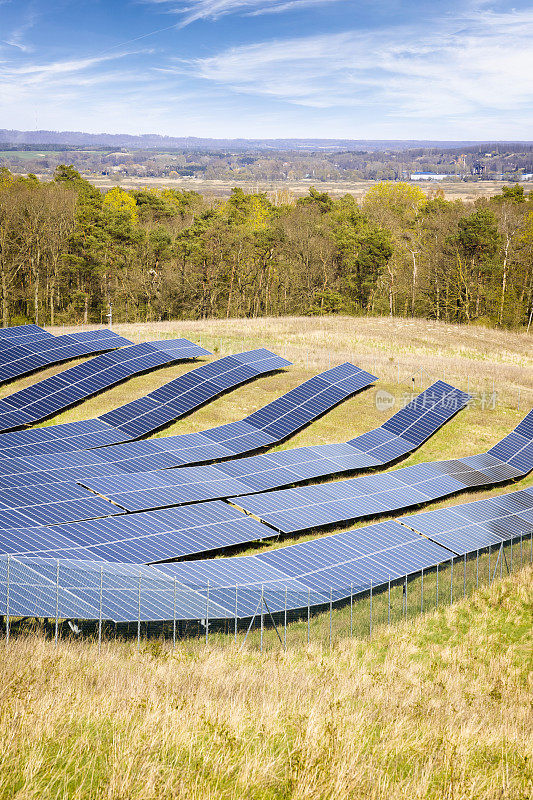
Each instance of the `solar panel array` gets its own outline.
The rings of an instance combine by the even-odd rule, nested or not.
[[[310,379],[243,420],[200,432],[160,438],[150,441],[125,444],[99,451],[97,458],[110,465],[117,465],[117,472],[143,471],[231,457],[241,453],[277,443],[344,399],[372,383],[377,378],[350,364],[343,364]],[[40,455],[72,451],[72,456],[65,455],[63,467],[79,467],[96,463],[94,454],[81,453],[76,457],[74,451],[132,439],[131,435],[118,437],[117,428],[109,429],[109,417],[88,421],[86,431],[79,428],[86,423],[71,423],[54,427],[51,442],[48,434],[41,433],[44,429],[16,432],[0,436],[0,449],[6,458],[26,458]],[[265,351],[261,350],[230,357],[243,359],[244,366],[253,369],[253,360],[257,354],[265,353],[265,359],[272,358],[271,369],[276,369],[291,363]],[[49,469],[53,466],[39,463],[37,469]],[[10,474],[0,467],[0,474]]]
[[[92,490],[109,498],[131,511],[154,507],[251,494],[320,477],[386,463],[387,451],[379,428],[346,443],[300,448],[234,460],[218,464],[169,470],[149,471],[126,474],[117,462],[108,472],[109,477],[88,477],[78,476],[78,480]],[[409,422],[409,435],[413,441],[402,439],[402,447],[416,448],[420,442],[420,431],[425,439],[468,402],[468,395],[439,381],[412,401],[407,409],[400,410],[386,424],[395,429]],[[389,461],[395,460],[399,453],[398,438],[395,434],[389,453]],[[368,452],[362,453],[362,446],[368,447]],[[177,466],[166,461],[163,466]],[[444,411],[444,398],[449,401]],[[353,440],[358,442],[357,450],[353,445]],[[379,457],[373,454],[379,448]],[[144,459],[143,466],[149,470]]]
[[[131,342],[110,330],[99,330],[74,333],[56,337],[52,336],[39,336],[31,338],[19,336],[11,339],[0,340],[0,382],[4,382],[29,373],[35,370],[70,359],[131,345]]]
[[[125,441],[147,434],[197,408],[222,392],[268,372],[285,367],[291,363],[264,348],[222,358],[199,367],[167,383],[145,396],[104,414],[98,418],[25,431],[21,431],[0,435],[0,446],[6,459],[0,467],[0,485],[27,485],[71,479],[70,471],[78,465],[89,465],[88,475],[99,464],[108,464],[105,458],[94,453],[77,456],[77,451]],[[97,470],[93,474],[108,474],[107,469]]]
[[[178,360],[194,358],[209,352],[185,339],[176,339],[131,345],[107,354],[101,355],[8,396],[0,400],[0,430],[4,431],[39,421],[129,377]],[[4,454],[9,455],[4,449],[11,446],[3,436],[0,446]],[[17,441],[16,436],[24,438],[25,431],[13,436],[13,442]]]
[[[95,554],[89,546],[93,532],[99,531],[96,543],[105,546],[105,552],[99,549],[98,557],[121,561],[126,560],[125,552],[115,544],[123,539],[123,531],[150,518],[148,509],[173,505],[175,511],[179,502],[196,504],[183,506],[179,513],[194,520],[199,508],[216,508],[216,503],[197,502],[206,498],[186,491],[186,486],[163,487],[138,491],[139,497],[132,501],[133,493],[106,494],[102,491],[92,494],[76,482],[56,482],[47,489],[44,503],[42,486],[10,488],[0,492],[0,552],[9,553],[19,552],[20,535],[40,541],[43,536],[53,543],[48,547],[58,555],[65,547],[73,558],[75,549],[81,559]],[[250,530],[251,541],[274,535],[282,523],[286,525],[293,520],[300,530],[312,519],[313,524],[329,524],[333,516],[353,519],[403,509],[435,498],[476,485],[494,483],[516,476],[516,469],[487,454],[483,454],[451,462],[440,462],[412,466],[382,475],[366,476],[358,479],[308,488],[321,490],[321,498],[317,505],[279,511],[279,495],[291,497],[293,490],[260,494],[247,498],[245,502],[232,499],[236,506],[244,506],[267,524],[262,535],[257,536],[256,520]],[[155,549],[151,535],[148,531],[146,535],[134,534],[135,545],[127,552],[127,560],[142,563],[191,555],[187,537],[181,543],[175,536],[168,542],[163,535]],[[97,517],[108,517],[95,525],[84,521],[82,528],[67,524]],[[79,548],[78,534],[81,529],[86,531],[88,547]],[[347,500],[339,501],[337,493],[344,486],[348,486]],[[194,468],[161,473],[167,475],[195,472]],[[27,530],[35,525],[50,526],[47,532]],[[230,489],[233,485],[231,474],[221,488]],[[145,513],[128,514],[125,522],[120,516],[126,511],[141,511]],[[527,430],[529,415],[518,427],[523,431]],[[214,548],[208,536],[205,543],[206,551]],[[144,481],[146,474],[137,474],[134,478]],[[471,470],[470,463],[478,465],[481,470]],[[223,538],[226,547],[236,543]],[[32,549],[41,555],[40,546]],[[202,546],[198,539],[194,547]],[[237,462],[228,462],[227,467]]]
[[[381,475],[371,475],[333,483],[256,494],[243,500],[233,496],[230,500],[247,512],[253,514],[279,531],[289,533],[390,512],[434,500],[453,493],[521,477],[533,468],[533,411],[531,411],[512,433],[486,453],[460,459],[414,465]],[[128,498],[123,495],[124,505],[128,506]]]
[[[0,535],[0,555],[16,553],[48,558],[61,558],[135,563],[144,564],[178,557],[182,558],[274,536],[272,530],[223,502],[216,501],[185,508],[172,508],[129,515],[96,519],[81,523],[59,524],[52,527],[27,527],[2,531]]]
[[[18,341],[27,338],[47,337],[50,338],[54,335],[37,325],[29,324],[28,325],[12,326],[0,328],[0,341],[16,339]]]
[[[257,614],[263,602],[271,613],[322,605],[343,599],[449,561],[455,556],[533,534],[533,487],[496,497],[381,523],[250,556],[145,566],[94,560],[53,559],[32,555],[12,557],[0,556],[0,614],[96,619],[100,617],[117,621],[249,618]]]

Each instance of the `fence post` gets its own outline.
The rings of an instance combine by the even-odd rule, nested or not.
[[[423,614],[424,608],[424,570],[422,567],[421,574],[421,614]]]
[[[436,609],[438,609],[439,595],[439,564],[437,564],[436,571]]]
[[[175,650],[176,642],[176,596],[177,580],[175,577],[174,581],[173,602],[173,650]]]
[[[351,583],[350,598],[350,638],[353,638],[353,582]]]
[[[137,633],[137,649],[139,653],[140,647],[141,623],[141,587],[142,573],[140,568],[138,586],[138,610]]]
[[[285,586],[284,609],[284,651],[286,651],[287,647],[287,586]]]
[[[308,595],[307,616],[307,643],[309,646],[310,640],[310,587],[308,590]]]
[[[235,591],[235,608],[234,631],[234,641],[235,645],[237,644],[238,622],[238,585],[236,582]]]
[[[6,590],[6,650],[9,646],[10,626],[10,576],[11,556],[8,554],[7,561]]]
[[[57,559],[56,568],[56,607],[55,630],[55,645],[57,648],[58,640],[58,630],[59,608],[59,559]]]
[[[504,557],[503,540],[500,547],[500,578],[504,577],[503,576],[503,559]]]
[[[451,562],[451,568],[450,589],[450,606],[453,602],[453,572],[454,558],[452,555]]]
[[[330,587],[330,601],[329,612],[330,610],[329,619],[329,646],[331,650],[332,644],[332,587]]]
[[[371,579],[370,584],[370,614],[369,629],[369,633],[370,639],[372,636],[372,621],[373,589],[373,584]]]
[[[260,652],[263,653],[263,640],[264,618],[264,586],[262,583],[261,590],[261,604],[260,627]]]
[[[206,603],[206,607],[205,630],[205,642],[206,646],[208,645],[209,629],[209,588],[210,590],[209,580],[207,582]]]
[[[100,578],[99,601],[99,611],[98,634],[98,653],[100,654],[101,650],[102,628],[102,611],[103,589],[103,565],[100,568]]]

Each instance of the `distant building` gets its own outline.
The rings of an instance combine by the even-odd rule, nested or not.
[[[526,173],[521,176],[520,181],[528,181],[533,180],[533,173]]]
[[[414,172],[416,173],[411,173],[410,178],[412,180],[419,180],[440,181],[450,177],[448,174],[441,174],[425,172]]]

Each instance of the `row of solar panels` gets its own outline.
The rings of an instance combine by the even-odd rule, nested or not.
[[[38,486],[0,492],[0,521],[3,528],[0,538],[0,553],[33,553],[45,557],[63,557],[146,563],[184,557],[267,538],[276,534],[272,528],[222,502],[199,503],[160,511],[146,511],[123,516],[131,501],[125,495],[110,497],[111,502],[72,483],[58,483],[47,487],[48,501],[42,504],[42,487]],[[343,503],[327,502],[298,509],[294,517],[303,528],[311,514],[319,526],[325,518],[329,524],[333,513],[339,517],[339,507],[346,520],[404,509],[477,485],[486,486],[524,475],[489,453],[450,462],[416,465],[385,474],[307,488],[327,496],[346,485],[356,497]],[[533,411],[504,441],[520,437],[528,442],[522,449],[531,451]],[[250,497],[238,505],[253,505],[257,500],[270,506],[272,515],[277,513],[277,496],[286,492],[272,492]],[[460,482],[454,478],[447,479],[455,468],[471,475],[471,463],[478,465],[476,481]],[[145,490],[146,502],[153,508],[158,502],[157,495]],[[163,498],[165,505],[176,505],[169,488]],[[256,516],[267,518],[267,513],[256,507]],[[531,456],[526,472],[533,468]],[[193,470],[175,470],[176,475]],[[107,518],[89,521],[90,516]],[[141,480],[147,476],[141,474],[136,477]],[[49,527],[35,528],[35,524]],[[78,524],[61,524],[70,521]],[[443,465],[449,469],[444,474]]]
[[[26,527],[31,524],[51,524],[119,513],[125,510],[118,505],[96,497],[92,492],[72,481],[59,482],[57,472],[55,476],[49,476],[50,483],[46,485],[46,501],[43,502],[43,484],[24,486],[14,486],[0,491],[0,528]],[[293,432],[340,401],[371,382],[374,378],[353,365],[342,365],[325,372],[319,379],[313,378],[262,409],[260,420],[267,427],[271,418],[277,420],[279,438]],[[246,436],[247,446],[259,447],[265,443],[265,429],[255,428],[251,423],[247,425],[251,432]],[[228,424],[204,433],[205,438],[216,447],[220,432],[233,426]],[[13,459],[5,459],[2,464],[4,485],[12,480],[12,476],[7,477],[6,472],[13,469]],[[104,459],[111,448],[101,448],[96,455]],[[50,464],[56,464],[57,454],[50,457]],[[276,441],[272,432],[267,441]],[[45,479],[42,473],[39,480]],[[26,462],[27,469],[31,462]]]
[[[185,339],[177,339],[142,343],[128,346],[96,357],[12,394],[0,400],[0,430],[4,431],[34,423],[65,409],[74,404],[116,384],[129,377],[179,360],[195,358],[209,352]],[[13,435],[13,440],[20,441],[27,439],[27,432],[23,431]],[[8,446],[6,439],[2,439],[0,447],[3,454]]]
[[[6,339],[21,338],[25,338],[30,336],[35,337],[51,337],[54,335],[37,325],[33,324],[24,324],[26,325],[8,326],[4,328],[0,328],[0,340]]]
[[[121,471],[134,471],[137,464],[142,469],[151,469],[230,457],[278,442],[352,394],[368,386],[377,379],[373,376],[348,362],[314,377],[242,420],[197,433],[161,438],[155,440],[102,448],[96,452],[77,452],[89,448],[96,448],[117,441],[124,441],[155,430],[163,423],[177,418],[228,388],[263,373],[289,365],[288,361],[266,350],[257,350],[224,358],[193,370],[137,401],[93,420],[26,431],[13,432],[0,436],[0,449],[6,459],[19,459],[0,464],[0,474],[22,471],[51,470],[54,465],[59,468],[89,467],[98,463],[121,463]],[[29,468],[19,470],[20,459],[28,459]],[[49,459],[35,457],[56,455]]]
[[[210,465],[160,471],[150,471],[145,459],[143,465],[146,471],[126,475],[121,462],[117,462],[115,472],[109,467],[109,477],[76,478],[79,482],[131,511],[155,507],[252,494],[317,478],[390,463],[416,448],[456,413],[467,404],[469,396],[449,385],[439,381],[416,398],[406,407],[395,414],[384,426],[343,443],[293,449]],[[164,466],[179,466],[167,460],[175,454],[167,451]],[[402,434],[389,434],[391,427]]]
[[[467,554],[514,539],[533,536],[533,488],[488,499],[406,517],[255,555],[213,560],[144,566],[122,563],[43,558],[35,556],[0,557],[0,615],[96,619],[101,618],[117,621],[252,618],[264,603],[271,613],[322,605],[332,601],[338,601],[448,562],[456,555]]]
[[[289,533],[327,525],[333,525],[364,517],[373,516],[438,499],[457,492],[522,477],[533,469],[533,410],[513,431],[486,453],[455,460],[418,464],[385,474],[361,477],[324,485],[304,487],[258,494],[244,500],[231,498],[245,512],[253,514],[279,531]],[[128,508],[128,499],[123,493],[107,494],[109,498]],[[93,481],[90,486],[97,486],[99,481]]]
[[[0,448],[7,457],[18,457],[31,456],[36,471],[43,468],[32,458],[36,455],[69,452],[122,442],[147,434],[197,408],[220,393],[266,373],[286,366],[291,363],[263,348],[222,358],[199,367],[167,383],[145,396],[104,414],[97,418],[43,428],[16,432],[0,435]]]
[[[50,334],[32,334],[24,336],[5,337],[0,339],[0,382],[4,382],[30,373],[36,370],[71,359],[120,348],[124,346],[131,345],[130,341],[107,329],[73,333],[55,337]]]

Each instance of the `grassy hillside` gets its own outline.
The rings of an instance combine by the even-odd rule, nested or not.
[[[60,642],[57,651],[52,642],[35,636],[13,639],[8,652],[0,646],[0,798],[73,798],[77,800],[179,798],[190,800],[297,800],[430,798],[527,800],[533,791],[531,693],[531,625],[533,568],[529,567],[474,594],[472,598],[407,623],[379,629],[371,641],[345,640],[330,650],[319,645],[266,654],[200,647],[173,652],[156,642],[137,653],[133,643],[106,642],[100,657],[94,642]]]
[[[349,639],[349,609],[334,610],[332,650],[328,647],[328,613],[312,616],[310,646],[306,648],[306,623],[295,621],[289,627],[287,652],[283,654],[272,629],[265,632],[265,653],[257,652],[257,634],[252,632],[242,653],[236,652],[231,637],[214,632],[206,649],[202,640],[189,639],[173,652],[168,641],[143,637],[140,654],[134,638],[124,642],[104,639],[101,655],[92,640],[60,641],[58,648],[39,634],[12,636],[9,651],[0,643],[0,799],[139,800],[182,798],[189,800],[297,800],[429,798],[526,800],[532,793],[531,654],[532,566],[474,594],[449,608],[449,572],[441,572],[440,610],[420,616],[420,582],[409,584],[409,621],[402,621],[401,590],[393,590],[393,628],[380,625],[387,617],[384,597],[375,595],[373,638]],[[440,377],[476,394],[478,402],[449,423],[401,465],[440,458],[453,458],[484,450],[510,431],[533,404],[533,336],[409,320],[334,318],[179,322],[116,327],[135,341],[182,335],[200,342],[218,355],[263,345],[287,356],[296,366],[237,389],[155,435],[191,432],[240,418],[327,367],[348,359],[380,376],[379,386],[394,394],[397,407],[414,386],[415,393]],[[279,447],[342,441],[383,423],[390,413],[377,410],[374,389],[345,402]],[[184,363],[132,379],[44,423],[49,424],[91,417],[138,397],[194,367]],[[368,632],[368,598],[355,604],[354,633],[362,637]],[[62,365],[2,387],[2,397],[67,367]],[[434,574],[424,582],[425,609],[434,607]],[[459,564],[454,576],[454,598],[462,595],[464,577]],[[491,494],[477,491],[443,501],[443,506]],[[475,588],[475,561],[468,564],[468,593]],[[487,555],[480,558],[480,575],[488,576]],[[287,539],[260,545],[268,549],[287,543]],[[511,488],[533,485],[532,475]],[[493,408],[490,398],[493,382],[497,397]]]

